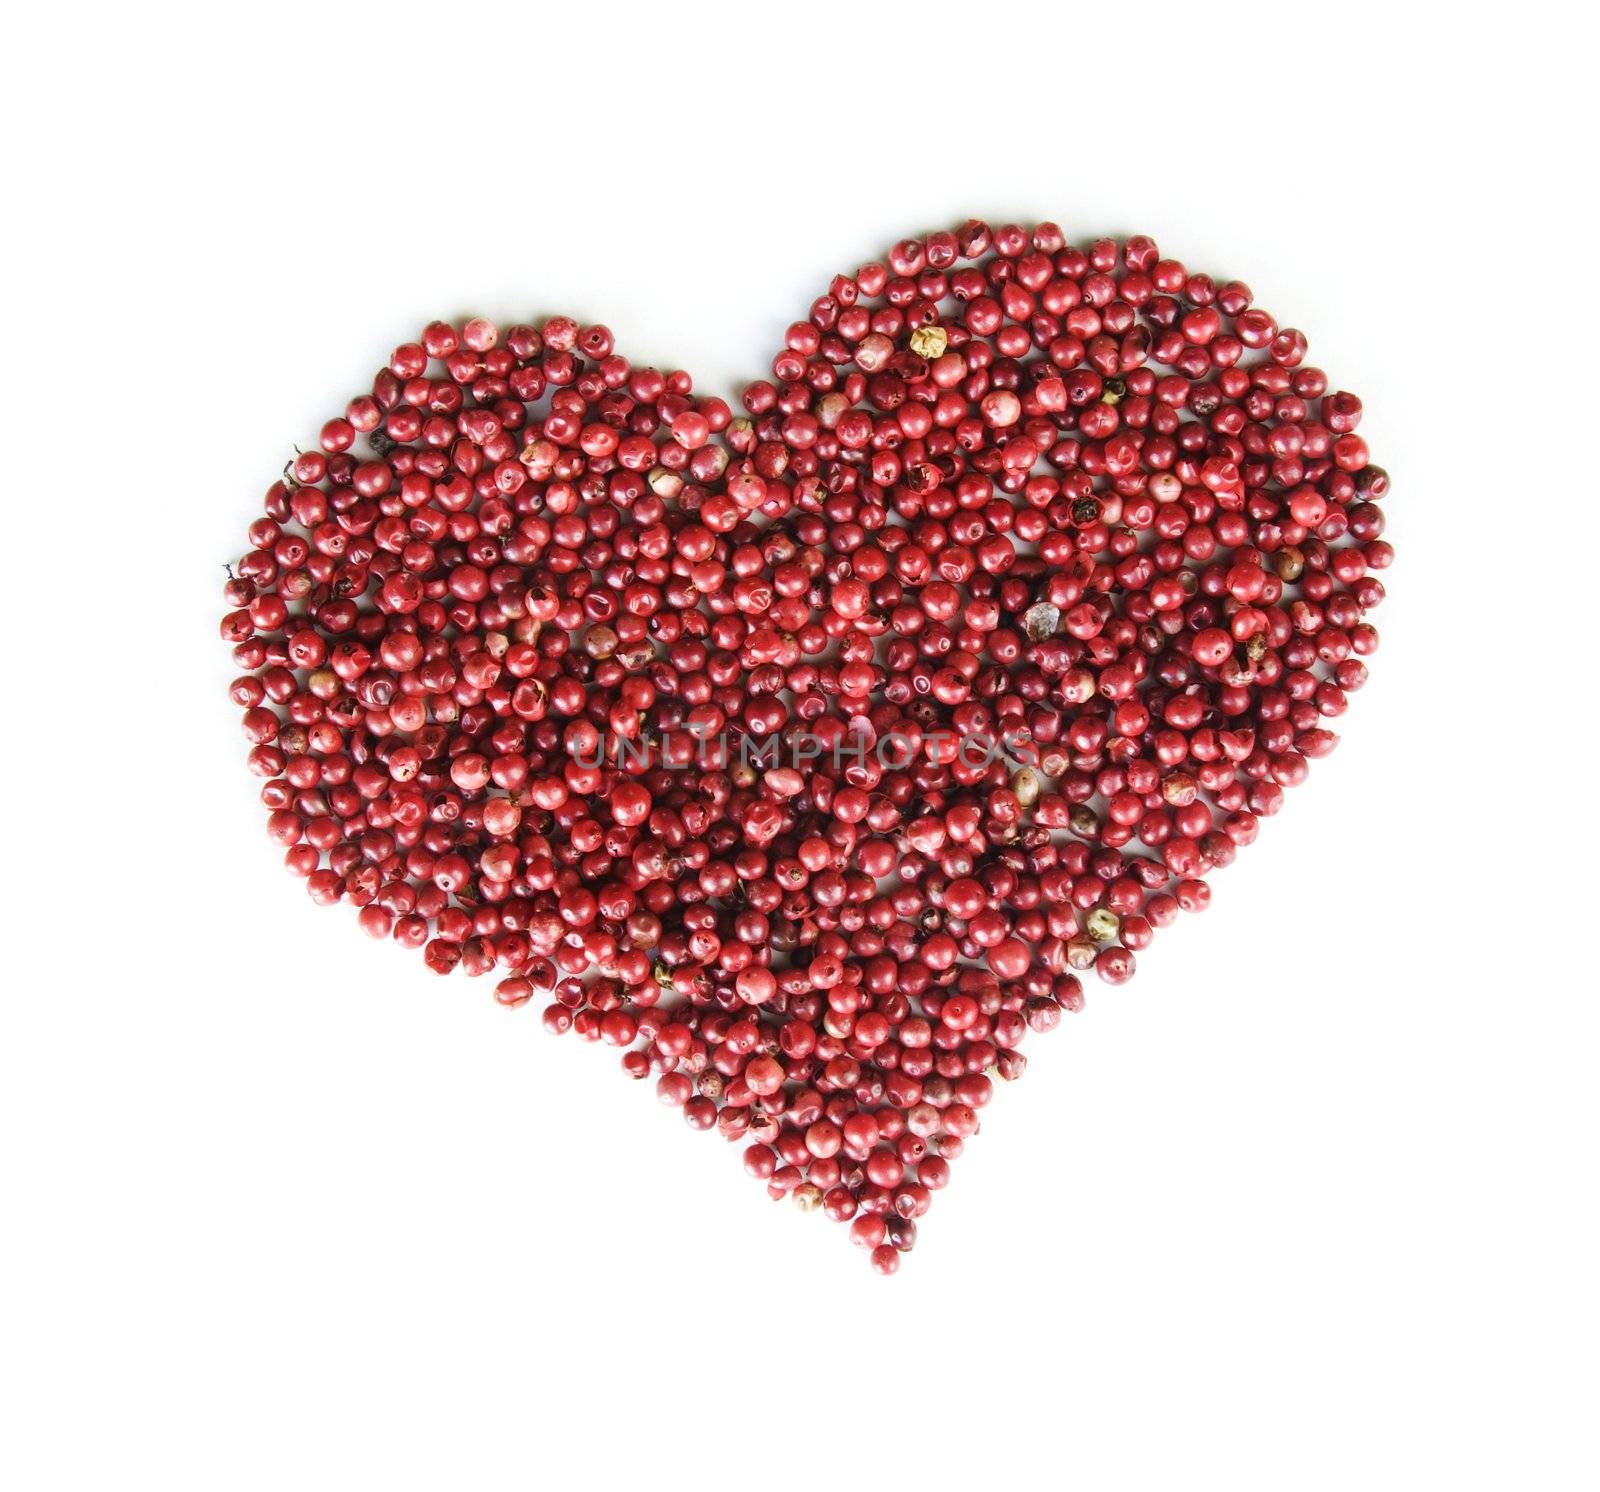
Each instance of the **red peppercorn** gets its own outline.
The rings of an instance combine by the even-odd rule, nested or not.
[[[1001,1079],[1021,1076],[1023,1037],[1082,1007],[1085,970],[1120,985],[1161,928],[1210,903],[1211,880],[1335,742],[1327,726],[1365,681],[1389,550],[1359,401],[1306,363],[1307,339],[1254,306],[1247,286],[1192,273],[1145,237],[1070,247],[1058,228],[965,223],[833,280],[734,412],[680,374],[633,367],[602,327],[430,323],[273,483],[226,587],[222,633],[242,674],[232,685],[272,837],[316,904],[352,904],[363,932],[418,948],[434,972],[494,973],[501,1005],[543,1004],[545,1026],[609,1044],[689,1125],[734,1139],[770,1195],[845,1222],[877,1271],[892,1274]]]

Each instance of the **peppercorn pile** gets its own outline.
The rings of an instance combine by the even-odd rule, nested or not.
[[[227,585],[223,633],[243,674],[233,683],[272,835],[318,905],[350,904],[367,934],[419,948],[429,969],[494,975],[502,1004],[543,1003],[546,1026],[610,1044],[694,1128],[720,1131],[771,1194],[845,1222],[879,1271],[893,1272],[1000,1080],[1022,1074],[1022,1039],[1083,1005],[1082,974],[1121,984],[1157,931],[1209,902],[1209,882],[1336,741],[1328,726],[1364,681],[1389,550],[1377,504],[1388,484],[1358,432],[1362,404],[1305,362],[1306,338],[1253,306],[1248,287],[1190,272],[1143,237],[1071,247],[1060,230],[966,223],[833,280],[735,411],[679,373],[633,367],[603,326],[429,324],[273,483]]]

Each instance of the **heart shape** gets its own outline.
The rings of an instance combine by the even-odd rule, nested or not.
[[[1073,248],[1058,228],[966,223],[833,280],[734,412],[680,374],[632,368],[602,326],[429,325],[271,486],[226,591],[244,723],[272,834],[318,904],[352,903],[366,932],[419,947],[435,972],[498,973],[502,1004],[547,1000],[546,1025],[608,1043],[692,1125],[745,1143],[745,1166],[773,1195],[845,1220],[880,1272],[893,1271],[1000,1079],[1022,1074],[1022,1038],[1082,1006],[1082,972],[1121,984],[1157,930],[1210,900],[1205,874],[1231,860],[1334,739],[1326,725],[1364,680],[1389,551],[1377,505],[1388,484],[1356,431],[1362,406],[1305,363],[1306,339],[1254,307],[1247,286],[1190,273],[1143,236]]]

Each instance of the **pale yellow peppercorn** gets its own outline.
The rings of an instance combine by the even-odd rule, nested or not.
[[[1108,908],[1098,907],[1088,913],[1085,919],[1085,927],[1090,936],[1100,942],[1108,942],[1117,937],[1121,928],[1121,918]]]
[[[918,328],[912,333],[909,342],[911,351],[929,361],[933,361],[944,354],[948,345],[948,334],[945,328],[939,325],[931,325]]]
[[[654,494],[667,500],[680,495],[684,485],[683,478],[669,468],[657,466],[648,473],[647,481]]]

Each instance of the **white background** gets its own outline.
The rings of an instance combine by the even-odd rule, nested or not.
[[[1568,7],[1382,7],[750,6],[487,6],[47,7],[7,22],[5,80],[4,961],[0,1088],[0,1484],[35,1489],[1010,1486],[1106,1489],[1595,1488],[1597,1433],[1594,607],[1595,393],[1592,86]],[[878,1279],[836,1225],[770,1203],[717,1138],[694,1135],[594,1050],[358,934],[351,912],[315,909],[265,837],[217,632],[221,580],[269,479],[399,343],[436,314],[603,319],[635,360],[686,366],[723,394],[755,375],[831,274],[967,215],[1060,221],[1075,238],[1143,230],[1194,267],[1243,278],[1369,411],[1362,432],[1393,477],[1385,643],[1335,754],[1122,990],[1093,986],[1087,1011],[1031,1046],[1028,1078],[1000,1093],[897,1279]]]

